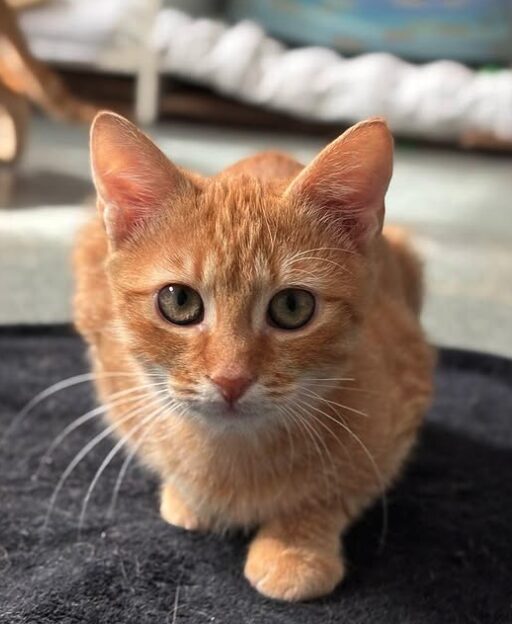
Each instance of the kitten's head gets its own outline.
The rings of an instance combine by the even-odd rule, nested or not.
[[[208,179],[182,171],[169,161],[148,138],[120,116],[104,113],[97,117],[92,130],[92,168],[109,243],[107,267],[119,330],[126,345],[147,370],[156,371],[167,382],[170,395],[188,416],[224,423],[249,422],[257,417],[279,418],[294,404],[296,410],[315,395],[316,380],[342,378],[350,363],[350,353],[365,313],[365,302],[372,284],[372,252],[381,230],[384,212],[384,198],[392,172],[392,139],[384,121],[377,119],[358,124],[324,149],[310,165],[303,169],[289,158],[290,178],[257,178],[247,173],[251,161]]]

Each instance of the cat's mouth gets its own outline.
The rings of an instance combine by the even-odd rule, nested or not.
[[[207,401],[189,400],[187,403],[187,407],[190,412],[203,418],[210,420],[235,421],[245,419],[253,418],[259,414],[256,408],[252,401],[236,403],[231,403],[221,400],[211,400]]]

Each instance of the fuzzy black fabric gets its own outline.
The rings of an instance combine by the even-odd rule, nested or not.
[[[163,523],[157,512],[157,482],[140,468],[133,468],[124,481],[114,521],[104,518],[121,461],[116,461],[99,482],[90,503],[84,529],[77,535],[77,523],[82,499],[90,480],[113,442],[100,445],[77,468],[62,489],[44,540],[41,531],[53,487],[70,459],[98,431],[99,424],[85,424],[62,444],[35,480],[33,476],[48,445],[67,423],[93,406],[92,387],[87,383],[48,397],[9,437],[0,452],[0,622],[8,624],[103,623],[327,624],[332,623],[369,624],[512,623],[512,361],[468,352],[442,351],[437,376],[437,397],[416,451],[402,480],[389,495],[389,522],[384,548],[379,548],[383,512],[378,504],[352,529],[346,541],[346,556],[349,563],[349,577],[331,596],[315,602],[293,605],[266,600],[249,587],[241,574],[248,538],[238,535],[222,537],[187,533]],[[87,370],[83,344],[71,331],[47,330],[0,332],[0,431],[4,431],[20,408],[39,391],[55,381]]]

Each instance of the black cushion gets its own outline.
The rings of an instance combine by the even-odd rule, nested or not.
[[[76,530],[82,500],[95,471],[112,446],[112,439],[101,444],[80,463],[60,492],[45,535],[41,532],[52,492],[63,470],[84,444],[100,431],[101,421],[89,422],[72,434],[34,478],[44,451],[67,423],[94,406],[93,389],[88,382],[55,394],[42,403],[7,436],[0,451],[0,622],[10,623],[205,623],[228,624],[307,623],[394,624],[512,622],[512,361],[478,353],[442,350],[437,375],[437,396],[417,448],[402,479],[388,495],[388,528],[382,545],[382,507],[377,503],[350,532],[345,543],[349,570],[347,581],[327,598],[306,604],[291,605],[267,600],[256,593],[241,575],[248,538],[240,535],[219,536],[191,534],[165,524],[158,516],[157,480],[136,465],[125,476],[114,519],[105,518],[122,458],[118,458],[101,478],[92,497],[81,534]],[[69,329],[2,330],[0,331],[0,431],[4,431],[20,408],[40,390],[60,379],[88,371],[83,344]]]

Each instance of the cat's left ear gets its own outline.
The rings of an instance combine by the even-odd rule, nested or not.
[[[382,228],[384,217],[384,198],[391,179],[393,164],[393,139],[385,121],[380,118],[373,118],[355,125],[330,144],[295,178],[286,191],[288,197],[316,213],[320,219],[343,237],[351,239],[357,248],[364,247]]]
[[[98,206],[103,218],[110,242],[115,248],[133,233],[137,227],[153,216],[168,203],[170,198],[190,187],[188,180],[155,145],[151,140],[126,119],[114,113],[104,112],[96,116],[91,129],[91,161],[93,177],[98,196]]]

